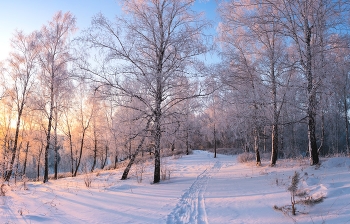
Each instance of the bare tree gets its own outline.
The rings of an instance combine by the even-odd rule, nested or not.
[[[114,161],[114,168],[116,168],[116,164],[117,166],[119,152],[118,147],[118,134],[117,125],[118,125],[115,118],[115,106],[113,105],[113,101],[109,100],[105,100],[107,101],[104,101],[104,114],[106,121],[106,127],[108,131],[108,135],[107,135],[110,142],[110,148],[111,148],[115,149],[110,153],[112,154],[114,158],[110,160]]]
[[[235,103],[239,104],[242,100],[248,102],[253,100],[252,104],[255,112],[253,117],[257,118],[254,123],[261,122],[266,116],[262,115],[269,107],[272,113],[271,125],[271,137],[272,147],[271,166],[276,163],[279,144],[282,148],[284,125],[280,131],[278,127],[282,124],[293,124],[301,120],[300,115],[294,116],[294,121],[281,119],[282,105],[286,103],[286,97],[292,97],[289,93],[291,85],[291,80],[295,81],[293,88],[297,89],[300,85],[304,84],[304,96],[299,95],[301,89],[296,91],[298,98],[290,99],[289,105],[302,111],[306,114],[308,131],[308,146],[312,165],[317,164],[319,160],[316,139],[316,114],[318,95],[322,81],[327,74],[325,67],[327,55],[334,46],[332,43],[333,37],[341,33],[334,27],[341,28],[346,27],[339,25],[344,23],[348,17],[349,1],[291,0],[279,1],[275,0],[253,1],[239,0],[241,1],[222,1],[220,11],[223,21],[219,27],[220,33],[219,40],[222,45],[224,62],[230,68],[224,80],[232,88],[235,95]],[[242,89],[242,84],[247,85],[249,77],[252,92],[244,92],[243,98],[240,93]],[[256,137],[261,132],[255,129],[252,134]],[[270,100],[265,99],[260,96],[270,94]],[[297,80],[300,76],[305,80]],[[279,133],[282,135],[279,143]],[[254,146],[258,145],[254,139]]]
[[[194,0],[150,0],[146,1],[128,0],[123,0],[122,3],[125,14],[122,18],[117,17],[114,23],[110,21],[102,15],[96,16],[92,21],[93,26],[85,32],[84,40],[92,47],[98,49],[103,61],[99,71],[82,64],[80,66],[95,76],[93,77],[100,89],[104,88],[109,90],[109,94],[116,94],[140,101],[143,105],[141,109],[146,116],[152,117],[152,127],[154,131],[155,158],[154,183],[158,183],[160,179],[160,158],[162,123],[165,116],[170,108],[180,102],[201,94],[201,88],[193,95],[187,94],[187,90],[194,89],[193,81],[186,81],[203,68],[202,64],[198,63],[197,55],[202,55],[208,51],[203,38],[203,31],[208,25],[200,14],[195,13],[191,9]],[[137,82],[139,89],[129,88],[131,82]],[[123,101],[119,104],[123,107]],[[139,110],[140,108],[133,108]]]
[[[79,106],[77,113],[78,121],[79,124],[76,131],[78,131],[80,135],[79,138],[79,154],[76,160],[76,164],[73,176],[76,176],[80,166],[83,153],[83,151],[85,144],[86,136],[88,129],[91,125],[92,118],[94,113],[94,106],[88,103],[87,101],[85,83],[81,83],[80,87],[79,85],[80,91],[80,96],[79,94],[80,99]]]
[[[46,132],[46,136],[45,159],[45,169],[43,183],[47,182],[49,169],[48,164],[48,152],[50,148],[51,140],[51,130],[55,107],[55,96],[60,90],[60,86],[68,79],[67,67],[67,63],[72,60],[69,52],[70,50],[69,40],[70,36],[76,29],[76,21],[73,15],[69,12],[65,13],[59,12],[55,14],[52,20],[48,25],[44,25],[41,30],[39,39],[41,48],[40,58],[41,72],[40,78],[44,93],[43,94],[44,98],[46,98],[45,102],[41,105],[43,110],[48,109],[46,113],[48,121]]]
[[[121,180],[126,180],[129,172],[134,162],[136,157],[141,149],[145,140],[147,136],[147,132],[149,131],[149,126],[151,121],[151,117],[150,119],[149,117],[145,128],[143,129],[141,129],[141,133],[138,133],[142,136],[141,137],[140,141],[134,153],[130,156],[130,160],[128,164],[124,170]]]
[[[102,132],[103,129],[105,132],[105,128],[103,123],[104,121],[104,117],[102,113],[102,99],[101,99],[96,95],[97,93],[96,92],[90,97],[89,102],[92,106],[91,131],[91,137],[90,137],[92,142],[91,146],[93,153],[93,163],[91,169],[91,173],[94,170],[97,164],[97,160],[98,154],[101,154],[101,150],[103,142],[102,137],[105,133]]]
[[[327,66],[325,70],[327,74],[332,73],[332,74],[325,77],[325,81],[323,81],[322,86],[325,90],[320,93],[320,100],[322,104],[321,125],[321,136],[322,140],[318,150],[321,151],[323,146],[325,143],[324,135],[325,137],[325,115],[327,112],[326,108],[331,105],[327,105],[327,101],[332,100],[329,98],[336,98],[335,101],[338,101],[339,108],[339,112],[342,111],[345,125],[340,124],[340,129],[345,131],[345,151],[348,155],[350,149],[349,134],[349,117],[348,113],[349,87],[350,63],[349,58],[350,50],[348,46],[350,42],[349,36],[339,36],[332,37],[334,38],[333,44],[334,48],[331,54],[327,54],[324,59],[327,63],[324,62]],[[332,91],[332,94],[329,94],[330,90]]]
[[[16,31],[11,43],[14,51],[10,55],[9,64],[9,68],[8,72],[11,79],[12,86],[7,89],[7,93],[15,104],[17,116],[16,123],[16,127],[13,146],[12,147],[12,156],[10,162],[10,166],[5,176],[5,180],[7,181],[11,178],[13,167],[14,161],[17,153],[17,149],[19,138],[19,134],[21,125],[21,121],[22,115],[33,88],[35,81],[35,77],[37,70],[36,64],[39,51],[39,48],[36,39],[38,34],[34,33],[26,35],[21,31]]]
[[[334,1],[332,0],[287,0],[285,1],[266,1],[270,6],[274,8],[275,13],[275,17],[283,27],[284,34],[289,37],[294,43],[298,53],[299,58],[298,62],[303,73],[306,83],[307,96],[306,109],[308,133],[308,148],[310,155],[311,165],[315,165],[319,163],[318,151],[316,139],[316,120],[317,98],[317,91],[321,84],[325,74],[321,72],[317,74],[314,66],[316,57],[320,60],[331,42],[329,38],[333,32],[339,32],[333,29],[337,27],[342,23],[346,22],[344,19],[348,17],[349,7],[349,2],[341,0]]]
[[[241,116],[244,116],[249,124],[251,130],[247,130],[247,132],[251,132],[253,137],[253,145],[256,156],[256,162],[258,166],[261,162],[260,160],[259,143],[259,129],[263,120],[263,114],[262,114],[264,102],[262,91],[262,81],[258,69],[259,62],[257,59],[256,49],[257,42],[253,35],[246,30],[250,27],[243,27],[238,21],[234,21],[233,18],[226,18],[224,23],[220,24],[219,28],[220,32],[219,41],[223,49],[222,54],[224,66],[227,69],[222,69],[222,82],[231,89],[233,99],[229,101],[238,105],[244,105]],[[241,18],[236,14],[232,14],[228,11],[226,15]],[[224,5],[223,9],[231,9]]]
[[[224,21],[221,26],[222,40],[228,44],[228,40],[232,42],[234,37],[244,37],[253,47],[253,55],[249,55],[254,58],[255,62],[253,66],[262,82],[256,83],[261,86],[251,85],[257,88],[267,88],[271,95],[270,100],[265,100],[266,104],[265,108],[271,108],[272,119],[271,120],[271,142],[272,144],[271,165],[275,166],[278,156],[278,148],[279,144],[278,131],[280,123],[279,119],[282,106],[285,100],[286,92],[288,89],[291,72],[288,72],[294,68],[288,57],[287,45],[284,43],[285,37],[281,35],[282,27],[274,16],[274,9],[266,4],[259,4],[259,1],[248,1],[233,1],[223,4],[220,11]],[[258,130],[254,129],[255,134],[254,147],[258,148],[256,139],[258,135]],[[256,121],[257,123],[257,114],[254,115]],[[231,34],[226,35],[226,31]],[[257,107],[256,102],[254,107]]]
[[[62,111],[62,119],[60,120],[61,124],[60,125],[60,129],[64,134],[68,140],[68,146],[70,153],[70,157],[71,173],[72,177],[74,173],[74,165],[73,146],[73,137],[72,133],[73,129],[73,110],[71,106],[68,102],[64,104],[66,105],[65,106]],[[70,103],[74,102],[74,98],[72,99],[71,97],[70,102]]]
[[[25,131],[25,137],[23,140],[23,141],[25,140],[26,144],[24,152],[25,153],[23,165],[22,175],[25,176],[26,176],[27,166],[29,164],[28,157],[29,153],[29,149],[32,148],[33,144],[33,138],[34,134],[33,134],[35,126],[36,125],[33,118],[32,120],[33,112],[34,111],[31,111],[27,114],[25,114],[24,121],[24,128],[23,128]]]
[[[0,125],[1,135],[1,145],[2,149],[1,164],[2,177],[5,179],[10,162],[11,154],[12,156],[11,150],[12,146],[13,138],[11,131],[11,122],[14,118],[14,102],[8,98],[7,97],[3,99],[2,98],[1,105],[2,103],[0,117],[1,118],[0,122],[1,126]]]

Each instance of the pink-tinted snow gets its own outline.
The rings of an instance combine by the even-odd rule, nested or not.
[[[162,162],[165,169],[170,170],[170,179],[163,181],[159,184],[151,184],[153,175],[152,163],[146,164],[142,183],[138,183],[136,176],[137,165],[132,169],[129,179],[124,181],[120,180],[123,169],[112,171],[102,171],[88,175],[92,182],[92,187],[86,188],[84,181],[85,175],[81,175],[75,178],[52,180],[48,183],[34,182],[27,183],[28,190],[23,188],[23,183],[10,183],[5,196],[0,197],[0,223],[134,223],[266,223],[350,223],[350,158],[335,158],[321,159],[322,164],[318,167],[309,167],[307,159],[291,160],[278,160],[278,164],[274,167],[268,167],[269,161],[263,161],[262,166],[257,167],[252,163],[238,163],[236,156],[219,155],[214,159],[213,154],[203,151],[195,151],[192,155],[176,158],[172,157],[164,158]],[[299,172],[301,177],[299,188],[314,199],[323,198],[322,202],[312,205],[297,204],[297,215],[293,216],[288,210],[290,203],[290,193],[287,189],[291,181],[291,177],[295,171]],[[274,206],[285,208],[284,212],[274,209]]]

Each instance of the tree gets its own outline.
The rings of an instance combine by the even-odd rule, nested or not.
[[[130,154],[130,160],[127,166],[124,170],[121,180],[126,180],[129,172],[134,162],[136,157],[141,149],[145,140],[147,136],[147,132],[149,131],[149,126],[151,121],[151,117],[150,119],[149,117],[145,128],[143,129],[141,129],[141,134],[140,132],[141,137],[140,141],[135,151],[131,156]]]
[[[113,101],[109,100],[106,100],[104,106],[106,123],[108,130],[108,136],[110,140],[111,149],[112,148],[114,149],[111,154],[112,154],[114,161],[114,168],[115,170],[117,165],[119,153],[118,148],[118,136],[117,125],[115,117],[115,106],[113,105]]]
[[[261,162],[260,160],[259,143],[259,130],[262,122],[264,101],[262,91],[262,80],[258,71],[259,61],[259,55],[257,55],[257,47],[256,36],[254,36],[248,31],[249,27],[242,27],[239,21],[235,21],[229,17],[225,19],[225,23],[220,24],[219,28],[220,32],[219,40],[222,45],[222,54],[224,66],[227,69],[222,69],[222,81],[227,86],[232,89],[234,99],[229,101],[235,104],[243,104],[248,108],[242,107],[243,110],[241,116],[244,116],[249,125],[249,130],[246,132],[251,132],[254,139],[253,142],[254,149],[256,156],[256,162],[258,166]],[[224,5],[223,9],[231,9]],[[231,16],[230,11],[224,12]],[[232,16],[236,19],[237,13]],[[225,14],[222,16],[226,17]]]
[[[86,138],[87,131],[91,124],[92,119],[94,112],[94,106],[88,103],[87,98],[87,92],[86,88],[85,83],[81,83],[79,86],[80,90],[79,96],[80,98],[79,107],[77,110],[77,116],[78,124],[76,128],[76,130],[80,135],[78,140],[79,142],[79,154],[77,159],[76,160],[76,164],[73,176],[76,176],[80,166],[85,142]]]
[[[30,162],[29,161],[28,156],[33,153],[29,153],[29,149],[31,148],[33,149],[34,134],[36,130],[35,129],[37,124],[35,122],[34,115],[35,111],[33,110],[29,110],[29,112],[25,114],[23,121],[23,130],[25,134],[24,140],[26,141],[26,146],[24,152],[25,153],[23,166],[23,170],[22,172],[23,176],[26,176],[27,167]]]
[[[249,111],[254,121],[253,126],[254,145],[257,149],[256,137],[261,135],[260,126],[266,126],[267,122],[262,120],[267,118],[264,113],[271,111],[271,142],[272,148],[271,165],[276,164],[278,148],[283,148],[284,132],[285,126],[292,125],[302,120],[300,111],[304,113],[307,124],[308,147],[312,165],[317,164],[319,160],[316,138],[316,114],[323,80],[328,74],[326,67],[332,61],[327,61],[334,47],[334,36],[341,35],[342,29],[346,28],[345,22],[349,15],[349,1],[336,1],[306,0],[294,1],[290,0],[282,1],[269,0],[259,1],[239,0],[241,1],[221,1],[220,12],[223,21],[219,26],[219,40],[222,45],[222,54],[227,71],[223,71],[223,81],[230,87],[237,104],[244,102],[250,103],[252,110]],[[290,110],[298,109],[295,116],[289,116],[286,108],[281,107],[287,104]],[[297,86],[304,85],[304,95],[300,94],[303,90]],[[264,95],[271,95],[270,99],[265,98]],[[295,143],[294,129],[292,135]],[[290,91],[297,94],[293,96]],[[280,115],[282,110],[285,115]]]
[[[34,110],[31,112],[35,112],[30,117],[34,124],[33,130],[31,136],[32,134],[32,139],[31,143],[33,148],[36,148],[36,150],[33,150],[32,154],[35,162],[36,163],[33,168],[34,171],[36,168],[36,173],[37,181],[39,181],[40,175],[40,169],[42,166],[42,155],[45,149],[45,138],[47,137],[45,133],[45,125],[46,127],[45,121],[45,117],[41,114]]]
[[[42,95],[45,100],[41,105],[41,109],[46,111],[48,122],[46,132],[45,162],[44,183],[48,181],[48,174],[49,170],[48,163],[48,153],[51,143],[51,131],[55,108],[55,98],[64,82],[68,80],[67,63],[72,60],[70,53],[70,44],[69,40],[70,36],[76,29],[76,21],[74,17],[70,12],[64,13],[60,11],[55,14],[52,20],[49,24],[42,27],[39,40],[41,49],[40,58],[41,71],[40,78],[43,91]]]
[[[91,138],[90,136],[92,142],[91,146],[93,153],[93,163],[90,171],[93,172],[97,164],[97,160],[98,154],[100,154],[102,158],[101,159],[101,169],[103,169],[105,162],[103,158],[103,149],[107,150],[105,159],[106,157],[107,159],[108,147],[108,139],[103,139],[102,135],[103,136],[108,136],[108,131],[106,134],[106,129],[108,130],[105,124],[105,117],[103,113],[103,102],[102,98],[98,96],[98,92],[94,92],[89,98],[89,103],[91,104],[92,108],[91,133]],[[104,145],[102,144],[105,143]]]
[[[17,152],[22,115],[33,88],[35,84],[35,77],[37,70],[37,63],[36,65],[39,49],[36,39],[38,34],[33,33],[26,35],[21,31],[16,31],[11,43],[12,47],[14,51],[10,54],[9,63],[8,77],[11,78],[10,84],[11,88],[7,88],[7,93],[15,104],[16,114],[17,112],[16,126],[14,140],[12,148],[12,154],[9,167],[7,171],[5,177],[6,182],[11,178],[13,167],[14,162]]]
[[[330,70],[336,73],[333,77],[328,77],[331,79],[326,83],[333,85],[335,96],[339,96],[339,101],[341,101],[343,113],[345,130],[345,144],[346,152],[349,156],[350,151],[349,126],[349,117],[348,112],[349,106],[348,104],[350,87],[349,89],[350,62],[349,56],[350,54],[350,48],[348,47],[350,42],[350,36],[348,35],[343,36],[343,35],[333,36],[334,42],[333,46],[334,48],[331,55],[325,60],[334,62],[331,67]]]
[[[81,39],[92,47],[99,50],[103,64],[99,66],[99,70],[91,68],[85,63],[80,64],[80,67],[94,75],[93,79],[100,90],[109,90],[108,94],[118,95],[138,101],[144,106],[132,109],[141,110],[144,114],[144,118],[151,117],[155,147],[154,152],[155,159],[154,178],[154,183],[158,183],[160,179],[160,158],[162,126],[169,109],[178,103],[190,98],[196,97],[202,93],[200,88],[195,88],[193,80],[189,81],[194,75],[202,72],[203,64],[199,63],[197,56],[208,52],[203,36],[203,31],[208,25],[200,14],[195,13],[191,9],[194,0],[150,0],[146,1],[130,0],[121,1],[125,13],[123,18],[117,17],[114,23],[110,21],[102,15],[98,15],[93,19],[91,28],[85,32],[85,36]],[[190,89],[199,89],[195,94],[187,94]],[[132,83],[137,83],[139,88],[129,88]],[[124,102],[119,102],[119,106],[124,106]]]
[[[70,157],[71,173],[71,174],[73,178],[74,170],[74,165],[73,146],[73,132],[72,134],[73,128],[73,106],[72,106],[75,102],[75,97],[71,96],[70,100],[66,99],[67,102],[64,103],[65,107],[63,107],[62,114],[62,119],[60,120],[61,124],[60,125],[60,129],[64,134],[68,140],[68,145]]]
[[[253,116],[255,127],[253,131],[254,139],[254,146],[257,160],[257,164],[260,164],[258,145],[258,137],[260,133],[258,122],[263,127],[261,115],[259,115],[262,111],[257,109],[262,105],[271,112],[271,151],[271,165],[274,166],[277,160],[279,141],[278,135],[280,112],[285,99],[287,89],[291,73],[290,70],[293,66],[288,57],[288,51],[285,51],[286,47],[284,37],[281,33],[282,28],[274,16],[274,9],[266,4],[255,1],[243,1],[230,1],[223,3],[220,8],[220,14],[224,21],[220,25],[220,40],[224,47],[223,51],[227,54],[232,54],[229,49],[233,47],[237,49],[236,52],[246,57],[238,66],[246,64],[247,75],[246,79],[251,80],[251,89],[254,94],[253,111]],[[271,95],[270,99],[260,99],[256,96],[260,94],[264,95]],[[231,80],[227,83],[231,83],[244,78],[231,75],[237,80]],[[244,41],[246,44],[240,43],[238,40]],[[254,73],[256,78],[252,77]],[[243,84],[240,81],[238,85]],[[261,94],[265,91],[267,94]]]
[[[208,97],[207,101],[208,107],[207,105],[207,109],[205,112],[205,116],[203,116],[203,118],[208,125],[209,131],[208,129],[209,138],[212,139],[212,144],[214,148],[214,158],[218,157],[217,156],[217,152],[218,138],[219,123],[220,109],[221,109],[222,111],[222,107],[220,108],[219,106],[219,105],[222,101],[220,98],[218,91],[216,91]]]
[[[298,53],[298,63],[306,81],[306,88],[307,96],[306,109],[308,133],[308,148],[310,155],[311,165],[315,165],[319,163],[318,151],[316,139],[316,120],[317,98],[317,92],[323,79],[325,74],[322,72],[317,74],[315,67],[315,59],[322,61],[323,56],[326,52],[331,40],[332,33],[340,32],[336,29],[343,24],[348,16],[349,8],[349,2],[341,0],[334,1],[332,0],[288,0],[286,1],[267,1],[268,5],[274,8],[275,13],[275,17],[279,22],[283,28],[283,33],[293,41]]]
[[[0,122],[1,126],[0,126],[2,146],[2,156],[1,160],[2,164],[2,177],[5,179],[9,166],[10,158],[12,154],[11,151],[13,139],[12,141],[11,124],[11,122],[15,116],[13,112],[14,110],[14,102],[8,98],[7,97],[1,100],[2,106],[1,104]]]

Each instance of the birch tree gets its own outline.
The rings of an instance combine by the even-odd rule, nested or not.
[[[80,99],[76,113],[77,117],[77,121],[78,125],[76,127],[75,133],[80,137],[76,138],[78,139],[78,150],[76,153],[76,163],[73,175],[75,177],[80,167],[81,162],[84,149],[84,148],[86,144],[86,140],[87,134],[92,122],[92,118],[94,113],[94,105],[90,104],[89,103],[87,97],[89,89],[88,90],[85,83],[81,83],[78,88],[79,88],[79,97]]]
[[[222,23],[219,27],[220,33],[219,40],[223,50],[222,55],[226,70],[222,72],[223,82],[233,90],[233,96],[230,102],[237,104],[242,104],[246,105],[247,109],[245,109],[241,115],[245,117],[246,121],[249,123],[252,130],[252,135],[254,139],[254,150],[256,154],[256,162],[259,166],[261,162],[258,142],[259,138],[259,126],[261,126],[262,108],[263,102],[261,99],[263,95],[261,92],[262,81],[257,70],[259,63],[256,53],[256,43],[255,39],[252,35],[248,34],[243,26],[235,24],[235,22],[229,19],[226,23]],[[246,107],[242,107],[243,110]]]
[[[305,92],[304,97],[299,98],[299,105],[294,107],[304,108],[305,117],[307,124],[308,149],[312,165],[319,163],[316,136],[316,120],[318,96],[323,80],[327,74],[325,67],[326,57],[332,47],[332,36],[345,27],[344,23],[348,17],[349,1],[294,0],[274,1],[276,0],[253,1],[239,0],[241,1],[221,1],[220,13],[223,20],[219,27],[220,34],[219,39],[223,45],[223,55],[234,79],[229,80],[227,84],[235,83],[234,88],[242,88],[237,86],[242,83],[237,74],[241,74],[245,70],[245,78],[256,76],[255,83],[251,82],[251,98],[255,106],[268,108],[267,105],[272,104],[272,131],[271,135],[272,147],[271,165],[276,164],[279,137],[280,113],[286,98],[290,80],[297,80],[291,75],[303,77],[304,88]],[[271,92],[271,101],[259,98],[264,91],[259,90],[265,85]],[[263,117],[260,110],[254,110],[259,115],[255,117],[260,121]],[[288,57],[289,53],[293,57]],[[231,49],[235,49],[234,53]]]
[[[21,121],[23,112],[26,106],[35,84],[35,77],[37,70],[37,60],[39,49],[36,39],[37,35],[36,33],[32,33],[28,35],[25,34],[21,31],[16,31],[11,43],[13,50],[8,61],[9,62],[8,77],[12,80],[8,83],[10,87],[7,87],[7,94],[15,104],[15,108],[17,115],[15,132],[13,145],[11,150],[12,154],[10,161],[9,168],[6,173],[5,180],[8,181],[11,177],[19,140],[19,134],[21,126]]]
[[[316,121],[317,99],[317,92],[324,77],[325,73],[316,73],[315,66],[315,59],[322,60],[322,54],[325,54],[330,43],[330,36],[334,33],[340,32],[336,28],[341,28],[349,14],[349,2],[345,0],[295,0],[286,0],[284,1],[266,1],[269,6],[273,7],[275,11],[275,17],[283,27],[284,34],[292,40],[298,53],[298,63],[306,81],[306,91],[307,95],[306,106],[306,110],[308,133],[308,148],[310,156],[311,165],[315,165],[319,163],[318,151],[316,137]]]
[[[160,179],[160,155],[163,120],[170,108],[178,103],[201,94],[200,88],[196,94],[188,94],[188,90],[193,89],[193,80],[194,74],[199,74],[204,65],[198,62],[198,56],[208,52],[203,33],[208,24],[204,19],[202,14],[195,13],[191,8],[195,0],[120,0],[124,12],[123,17],[118,17],[112,22],[102,15],[98,15],[93,19],[91,28],[85,32],[85,37],[81,38],[91,47],[99,50],[99,55],[103,57],[103,64],[99,64],[99,70],[88,68],[86,63],[81,65],[85,70],[89,70],[100,89],[108,89],[110,94],[119,95],[140,101],[145,118],[152,118],[150,126],[154,132],[154,155],[155,159],[154,170],[154,183],[158,183]],[[138,83],[140,89],[129,89],[126,84],[132,82]],[[123,101],[119,104],[123,107]]]
[[[46,140],[46,144],[44,153],[45,157],[45,169],[43,183],[47,182],[49,169],[48,164],[48,153],[51,143],[51,131],[53,119],[55,111],[55,97],[60,90],[60,87],[68,78],[67,66],[68,62],[72,60],[70,53],[70,36],[76,29],[76,21],[74,17],[70,12],[64,13],[60,11],[54,15],[52,20],[48,24],[43,26],[40,32],[40,37],[39,39],[41,48],[40,59],[41,71],[40,78],[43,92],[42,94],[45,101],[41,105],[41,109],[44,110],[47,117]]]

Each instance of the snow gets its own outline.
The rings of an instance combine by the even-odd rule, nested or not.
[[[276,167],[270,167],[268,161],[263,161],[262,166],[256,167],[253,162],[245,163],[237,163],[237,156],[218,155],[218,158],[213,158],[213,154],[205,151],[194,151],[193,155],[163,158],[162,164],[170,173],[170,179],[163,181],[159,184],[151,184],[153,177],[152,170],[152,163],[148,163],[143,174],[143,181],[139,184],[136,177],[136,165],[131,173],[128,180],[121,181],[122,169],[99,172],[67,179],[51,180],[45,184],[38,182],[27,182],[27,189],[19,182],[6,187],[6,196],[0,196],[0,223],[133,223],[282,223],[350,223],[350,158],[322,158],[320,166],[309,166],[307,159],[289,160],[278,160]],[[320,202],[311,205],[298,203],[296,216],[292,215],[288,209],[290,205],[290,193],[287,189],[291,183],[291,178],[295,171],[299,172],[301,177],[299,190],[305,192],[304,198],[324,199]],[[91,187],[85,187],[84,179],[91,179]]]

